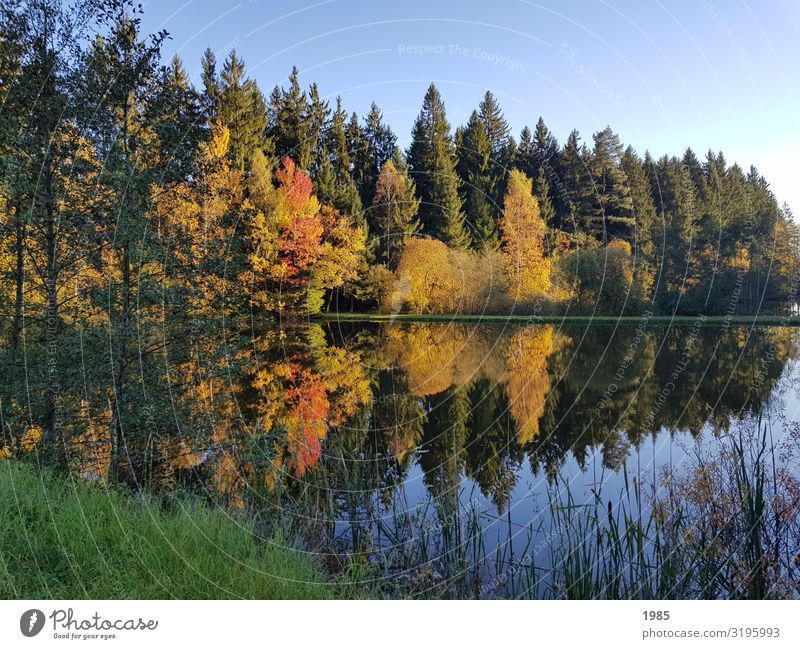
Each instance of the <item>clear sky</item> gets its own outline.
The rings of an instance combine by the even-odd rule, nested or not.
[[[321,94],[332,101],[341,94],[346,109],[364,115],[374,99],[405,147],[427,85],[434,80],[443,96],[451,125],[463,124],[488,88],[498,97],[516,138],[524,125],[533,127],[540,114],[562,143],[573,127],[591,144],[591,134],[608,124],[640,152],[680,154],[690,145],[701,157],[710,147],[746,168],[753,163],[767,177],[778,199],[800,214],[800,130],[800,0],[566,0],[459,0],[295,0],[145,0],[144,28],[148,30],[166,29],[172,36],[165,48],[165,59],[177,51],[196,80],[202,51],[209,45],[221,60],[235,48],[266,95],[275,84],[284,84],[293,64],[299,68],[302,85],[317,81]]]

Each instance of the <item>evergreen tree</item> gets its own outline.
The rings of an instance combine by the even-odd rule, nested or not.
[[[374,101],[364,121],[363,127],[359,129],[359,136],[355,155],[356,169],[356,182],[364,205],[372,204],[376,183],[380,172],[383,166],[394,154],[396,147],[396,137],[389,126],[383,123],[382,113]]]
[[[487,91],[479,105],[478,113],[480,120],[483,125],[494,156],[495,160],[499,160],[508,140],[510,129],[504,117],[501,109],[497,101],[489,90]]]
[[[458,249],[467,247],[470,239],[465,231],[461,200],[458,193],[459,179],[455,169],[456,161],[455,149],[441,96],[435,86],[431,84],[424,98],[422,109],[413,126],[411,143],[407,156],[411,174],[417,185],[418,195],[421,200],[420,219],[423,233],[438,237],[450,246]]]
[[[216,118],[220,124],[228,129],[230,133],[229,155],[235,166],[241,171],[249,169],[249,162],[254,150],[265,148],[264,138],[267,125],[266,105],[263,95],[254,81],[246,78],[244,61],[233,50],[225,61],[219,81],[219,98]]]
[[[507,184],[508,171],[513,165],[517,154],[514,139],[509,135],[510,129],[503,115],[501,108],[491,92],[487,91],[478,107],[478,115],[484,127],[491,151],[490,164],[485,175],[485,186],[488,198],[488,205],[490,213],[490,220],[485,217],[480,220],[476,218],[474,222],[479,223],[484,234],[487,247],[491,249],[496,248],[499,244],[499,236],[497,232],[497,224],[502,216],[502,206]]]
[[[590,203],[592,196],[591,179],[588,172],[584,149],[580,146],[578,132],[574,129],[568,137],[559,157],[558,168],[563,190],[557,194],[556,210],[559,228],[577,234],[587,234],[587,229],[584,221],[589,215]]]
[[[204,136],[205,127],[200,99],[191,85],[181,60],[176,54],[168,65],[162,68],[155,95],[149,107],[147,119],[152,121],[154,131],[158,139],[159,157],[163,175],[170,180],[185,179],[190,175],[197,147]]]
[[[305,121],[305,146],[307,150],[305,154],[308,158],[308,168],[313,179],[324,154],[324,138],[326,128],[329,122],[330,110],[327,102],[321,99],[317,84],[313,82],[309,89],[309,100],[308,109]]]
[[[337,104],[322,138],[322,146],[315,180],[317,196],[324,203],[330,203],[342,212],[351,215],[359,222],[363,222],[361,199],[353,177],[353,158],[348,140],[346,128],[347,115],[342,107],[341,98],[337,98]]]
[[[216,68],[216,57],[214,53],[210,48],[206,48],[201,60],[201,65],[202,71],[201,76],[203,88],[202,97],[202,102],[206,115],[206,119],[208,123],[213,123],[217,118],[221,90],[220,83]]]
[[[636,220],[633,217],[633,207],[625,174],[621,166],[622,148],[619,137],[607,127],[594,135],[594,147],[589,164],[593,185],[593,195],[592,218],[586,222],[588,230],[604,243],[616,238],[631,242]]]
[[[540,166],[536,175],[533,179],[533,194],[537,199],[540,209],[541,217],[548,226],[555,227],[556,223],[556,215],[554,206],[550,196],[550,187],[544,166]]]
[[[632,147],[628,145],[621,159],[621,166],[625,175],[631,198],[633,216],[635,220],[635,228],[631,242],[632,252],[635,259],[635,271],[637,284],[641,287],[643,295],[648,296],[655,279],[655,260],[654,256],[655,244],[653,237],[656,230],[657,215],[655,205],[652,197],[650,185],[643,163]]]
[[[705,186],[705,178],[702,165],[694,152],[691,148],[687,148],[684,154],[682,161],[688,170],[691,178],[694,183],[697,194],[700,198],[704,197],[706,193]]]
[[[285,156],[290,156],[302,170],[311,170],[321,130],[320,121],[325,110],[315,90],[311,103],[306,93],[300,87],[298,69],[294,67],[289,77],[289,87],[283,90],[276,88],[271,94],[268,108],[269,122],[268,133],[273,142],[277,156],[281,159]]]
[[[514,162],[514,167],[518,169],[529,177],[535,177],[537,171],[536,167],[534,154],[535,152],[533,139],[533,135],[529,127],[525,126],[521,132],[519,145],[518,145],[516,158]]]
[[[499,246],[499,234],[497,228],[497,210],[492,203],[494,199],[496,177],[494,172],[492,146],[487,134],[485,126],[477,111],[473,111],[466,127],[457,130],[456,141],[458,156],[457,171],[461,181],[461,195],[466,217],[466,224],[472,239],[472,246],[477,249],[486,248],[495,251]]]
[[[555,166],[559,149],[558,142],[547,127],[542,117],[539,117],[536,125],[533,146],[533,152],[536,160],[536,164],[540,167],[544,167],[547,174],[552,172],[548,169]]]

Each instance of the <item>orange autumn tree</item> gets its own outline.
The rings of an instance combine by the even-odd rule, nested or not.
[[[294,313],[302,312],[313,313],[321,309],[325,292],[356,280],[361,256],[366,248],[366,232],[354,225],[350,217],[329,206],[321,206],[313,191],[312,181],[306,173],[298,168],[290,157],[285,156],[275,175],[279,187],[263,208],[254,212],[249,221],[249,237],[251,248],[249,258],[250,268],[242,279],[253,286],[253,303],[270,311]]]
[[[538,202],[532,191],[532,181],[522,172],[515,169],[510,172],[507,191],[505,196],[503,217],[500,222],[504,255],[509,282],[509,297],[515,302],[527,302],[538,295],[546,293],[550,287],[550,265],[544,254],[544,245],[545,223],[541,217]]]

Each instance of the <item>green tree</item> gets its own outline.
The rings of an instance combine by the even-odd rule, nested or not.
[[[635,226],[635,220],[633,216],[633,206],[625,174],[621,166],[622,146],[619,137],[607,127],[594,135],[594,148],[589,160],[589,170],[591,174],[593,186],[593,196],[591,217],[586,220],[586,228],[600,240],[605,243],[616,237],[631,242]]]
[[[154,132],[157,138],[158,162],[165,179],[176,180],[186,178],[191,174],[196,151],[205,134],[205,124],[200,97],[191,85],[181,60],[176,54],[168,66],[162,67],[153,99],[149,104],[146,119],[152,123]]]
[[[487,134],[485,124],[477,111],[473,112],[466,126],[457,130],[455,139],[458,155],[457,171],[461,181],[461,195],[464,208],[467,228],[472,239],[472,247],[478,249],[485,248],[495,250],[499,248],[499,234],[497,228],[497,208],[493,205],[496,179],[495,175],[492,144]]]
[[[559,157],[558,168],[563,190],[558,193],[558,200],[555,205],[560,229],[572,232],[577,235],[588,233],[585,221],[589,215],[592,192],[591,178],[588,171],[585,148],[581,146],[578,132],[574,129],[568,137]]]
[[[216,120],[230,132],[229,154],[235,166],[241,171],[249,170],[251,156],[255,150],[266,148],[264,139],[267,126],[267,115],[264,97],[254,80],[246,78],[245,62],[233,50],[226,59],[219,80],[219,98],[217,103]]]
[[[317,197],[324,203],[328,203],[359,221],[363,222],[361,197],[353,177],[354,166],[353,157],[349,145],[346,128],[347,115],[342,108],[341,98],[337,98],[337,105],[325,130],[319,164],[315,177]]]
[[[363,205],[372,205],[374,193],[378,176],[385,163],[392,158],[395,152],[397,139],[391,128],[383,122],[383,116],[377,104],[373,102],[354,142],[356,183]]]
[[[327,119],[328,108],[320,98],[316,86],[312,86],[310,98],[300,87],[298,69],[294,67],[289,77],[289,85],[287,89],[275,88],[270,96],[268,108],[269,124],[268,133],[274,144],[275,150],[279,158],[289,155],[302,170],[312,171],[324,125]]]
[[[639,285],[642,296],[649,296],[655,279],[655,269],[656,261],[655,257],[656,243],[654,239],[657,217],[655,205],[652,196],[649,181],[642,161],[631,146],[627,146],[621,160],[621,166],[626,178],[626,182],[630,192],[633,216],[635,220],[635,227],[631,242],[632,252],[634,260],[634,270],[635,282]]]
[[[421,232],[437,236],[452,248],[461,249],[468,247],[469,239],[464,227],[464,217],[458,191],[460,182],[455,169],[456,163],[455,149],[441,96],[433,83],[426,92],[421,111],[414,124],[412,131],[412,140],[407,156],[411,174],[416,183],[421,204],[420,209]]]

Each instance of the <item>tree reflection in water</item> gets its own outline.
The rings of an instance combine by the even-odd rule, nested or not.
[[[777,438],[798,442],[797,427],[785,405],[796,396],[792,367],[798,348],[792,328],[633,328],[427,324],[356,325],[351,323],[271,331],[238,345],[197,334],[169,346],[164,366],[151,368],[141,411],[128,417],[123,439],[113,439],[104,383],[61,398],[73,410],[65,460],[84,480],[118,480],[166,494],[178,488],[200,491],[217,504],[245,510],[269,525],[289,526],[338,565],[356,558],[384,570],[399,569],[420,593],[442,581],[447,594],[519,594],[508,584],[547,547],[563,542],[575,520],[564,520],[562,506],[596,508],[602,497],[597,472],[616,477],[617,495],[601,508],[608,525],[617,510],[649,516],[658,526],[686,515],[708,521],[719,543],[700,547],[696,534],[678,541],[663,528],[658,542],[688,551],[734,555],[736,530],[744,530],[735,496],[748,469],[768,458],[765,450],[743,459],[745,443],[725,443],[748,426],[757,439],[768,421],[771,435],[764,448],[784,454],[771,478],[774,537],[796,529],[800,495],[794,450]],[[772,573],[771,582],[792,580],[779,569],[797,536],[776,545],[754,538],[773,554],[768,565],[738,557],[739,564],[716,571],[728,579],[700,596],[721,596],[737,589],[730,571]],[[7,409],[1,454],[21,457],[44,444],[35,426],[16,426]],[[670,441],[693,445],[704,459],[679,476],[666,468],[672,461]],[[509,555],[492,559],[494,577],[488,580],[483,561],[499,546]],[[559,591],[551,579],[551,595],[580,596],[581,592]],[[629,467],[646,465],[649,482]],[[648,548],[648,561],[656,559],[656,549]]]

